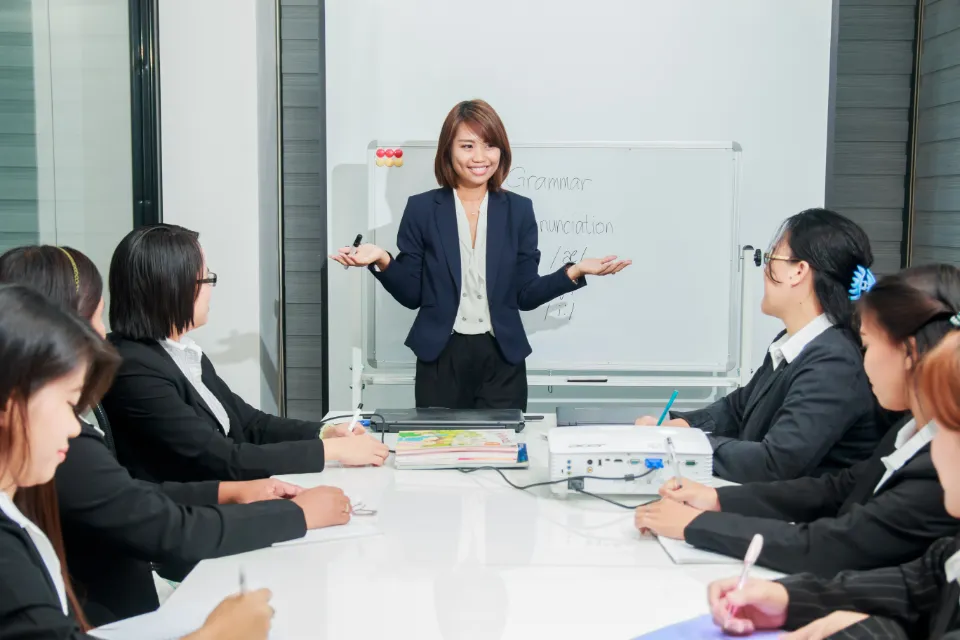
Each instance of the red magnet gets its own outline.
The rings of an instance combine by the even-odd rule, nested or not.
[[[380,148],[378,148],[376,152],[376,157],[380,158],[384,157],[385,153],[384,149]]]
[[[396,158],[400,158],[403,156],[403,152],[402,149],[398,149],[394,150],[394,155]]]
[[[386,157],[391,158],[394,156],[394,151],[391,149],[386,149],[385,153]]]

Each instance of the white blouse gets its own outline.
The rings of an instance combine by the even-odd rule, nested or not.
[[[66,591],[59,559],[52,544],[43,531],[25,516],[20,511],[6,493],[0,491],[0,509],[5,515],[24,529],[34,545],[56,589],[61,605],[62,610],[65,615],[69,615]]]
[[[493,332],[490,316],[486,285],[486,255],[487,211],[488,195],[484,196],[479,209],[475,242],[471,239],[470,224],[466,211],[455,190],[454,195],[460,251],[461,277],[461,296],[453,330],[457,333],[469,335],[478,335]]]

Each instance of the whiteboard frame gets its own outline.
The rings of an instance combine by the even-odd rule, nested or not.
[[[744,363],[743,346],[752,340],[752,336],[743,336],[743,321],[749,314],[744,314],[743,283],[745,246],[740,243],[740,184],[742,168],[742,146],[736,141],[557,141],[511,143],[511,148],[576,148],[692,149],[727,150],[733,152],[732,236],[735,242],[734,250],[739,254],[730,273],[731,279],[730,332],[727,339],[727,365],[725,371],[706,366],[700,367],[647,362],[647,368],[640,368],[635,364],[599,363],[580,363],[574,366],[551,362],[538,368],[527,367],[535,374],[528,376],[531,384],[542,385],[540,373],[546,372],[547,376],[555,380],[576,376],[578,372],[642,373],[641,377],[646,380],[657,379],[657,374],[670,373],[689,373],[702,374],[697,380],[728,380],[731,384],[706,384],[701,386],[736,386],[739,382],[739,373]],[[412,381],[416,362],[405,364],[379,362],[375,359],[376,341],[376,295],[379,284],[372,278],[364,278],[361,284],[361,302],[360,307],[361,331],[362,369],[373,368],[376,373],[368,373],[369,381],[380,380],[379,384],[402,384],[399,380]],[[403,148],[436,149],[436,142],[419,140],[401,141],[388,139],[371,141],[367,146],[367,220],[371,219],[370,205],[376,197],[375,178],[376,165],[368,160],[377,148]],[[373,228],[372,241],[377,242],[377,229]],[[572,375],[557,375],[568,372]],[[358,368],[354,362],[354,372]]]

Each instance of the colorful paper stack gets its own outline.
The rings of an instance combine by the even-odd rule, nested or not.
[[[516,433],[510,430],[432,430],[422,431],[399,432],[394,466],[399,469],[426,469],[491,467],[519,467],[528,465],[525,445],[520,443]]]

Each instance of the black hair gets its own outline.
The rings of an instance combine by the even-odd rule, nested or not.
[[[868,268],[873,264],[873,256],[868,236],[861,227],[841,214],[822,208],[811,208],[789,217],[781,226],[772,245],[774,249],[781,244],[789,248],[792,258],[809,264],[813,273],[814,291],[824,313],[834,324],[848,330],[854,337],[859,335],[854,325],[855,308],[849,293],[856,270],[861,266]],[[773,280],[772,270],[768,268],[767,275]]]
[[[27,407],[31,397],[46,385],[67,375],[80,366],[86,365],[86,374],[76,411],[81,412],[97,403],[111,383],[120,361],[115,351],[92,330],[88,323],[32,288],[16,284],[0,285],[0,386],[0,404],[6,411],[6,418],[0,422],[0,469],[7,467],[18,453],[24,456],[20,466],[12,470],[14,477],[23,473],[29,459],[28,414]],[[49,538],[60,561],[67,596],[75,617],[83,630],[89,627],[72,588],[64,551],[55,484],[52,480],[44,484],[33,487],[18,488],[14,498],[17,505]]]
[[[43,245],[16,247],[0,256],[0,282],[22,284],[32,287],[65,309],[78,314],[82,318],[89,321],[97,309],[103,294],[103,280],[95,265],[85,254],[73,248]]]
[[[112,331],[121,336],[137,340],[148,339],[161,340],[175,333],[183,333],[191,327],[194,317],[194,306],[199,290],[204,264],[198,233],[176,225],[158,224],[137,228],[124,237],[113,254],[110,266],[109,283],[111,295],[109,317]]]
[[[959,328],[950,321],[960,310],[960,270],[949,264],[932,264],[905,269],[900,272],[883,278],[868,292],[863,295],[859,303],[860,315],[869,317],[887,336],[892,342],[904,346],[916,362],[932,349],[949,333]]]

